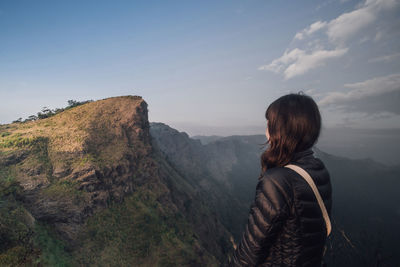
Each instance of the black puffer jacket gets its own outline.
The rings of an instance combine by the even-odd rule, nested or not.
[[[275,167],[267,170],[257,184],[255,200],[250,207],[250,213],[247,224],[240,243],[234,253],[230,266],[321,266],[322,255],[326,239],[326,226],[319,205],[311,188],[301,175],[290,169],[282,167]],[[321,160],[315,157],[312,148],[295,154],[290,164],[298,165],[308,172],[313,179],[323,199],[329,215],[331,211],[332,201],[331,197],[332,191],[329,173]]]

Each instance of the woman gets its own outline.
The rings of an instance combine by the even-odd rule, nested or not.
[[[311,176],[320,194],[329,216],[332,204],[330,176],[322,161],[314,156],[312,148],[319,136],[321,127],[321,116],[317,105],[312,98],[301,92],[297,94],[289,94],[281,97],[272,103],[268,108],[265,115],[267,122],[266,136],[269,147],[261,156],[262,171],[256,189],[255,199],[250,208],[248,222],[239,245],[233,255],[230,266],[321,266],[323,252],[327,234],[325,221],[315,195],[310,186],[303,177],[293,170],[283,167],[288,164],[293,164],[301,167]]]

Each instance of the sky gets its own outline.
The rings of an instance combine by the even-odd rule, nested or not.
[[[0,0],[0,123],[4,124],[38,113],[44,106],[53,109],[67,106],[67,100],[97,100],[119,95],[141,95],[148,104],[150,121],[163,122],[190,135],[207,135],[262,134],[265,130],[265,111],[269,104],[282,95],[302,91],[313,97],[320,107],[324,128],[391,129],[400,127],[400,0],[335,1],[234,0],[224,1],[88,1],[40,1]]]

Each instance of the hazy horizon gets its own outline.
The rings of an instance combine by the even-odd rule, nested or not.
[[[377,162],[387,165],[400,165],[400,159],[397,152],[400,151],[400,128],[386,129],[359,129],[347,127],[335,127],[329,128],[323,127],[316,145],[320,149],[327,153],[337,156],[346,157],[352,159],[363,159],[370,158]],[[208,137],[226,137],[238,135],[248,136],[255,135],[264,135],[265,128],[255,126],[246,133],[240,131],[236,131],[232,129],[213,127],[205,129],[206,126],[199,126],[197,133],[195,128],[187,128],[166,124],[180,132],[186,132],[191,138]],[[201,131],[210,131],[214,134],[201,134]]]

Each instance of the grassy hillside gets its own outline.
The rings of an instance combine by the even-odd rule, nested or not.
[[[0,266],[74,266],[78,265],[109,266],[216,266],[225,261],[228,246],[228,233],[196,193],[196,189],[187,178],[180,176],[152,146],[147,115],[147,105],[141,97],[133,96],[108,98],[74,107],[44,119],[0,125]]]

